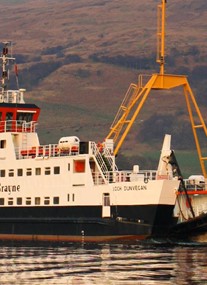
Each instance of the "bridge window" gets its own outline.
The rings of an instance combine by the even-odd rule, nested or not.
[[[0,205],[4,205],[4,198],[0,198]]]
[[[31,122],[33,118],[33,114],[31,113],[18,112],[17,115],[17,120],[29,122]]]
[[[6,120],[12,120],[13,118],[13,113],[11,112],[7,112],[6,115]]]

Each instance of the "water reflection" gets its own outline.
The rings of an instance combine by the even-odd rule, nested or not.
[[[206,258],[207,250],[207,246],[194,245],[190,244],[184,245],[177,245],[155,244],[151,243],[149,244],[104,244],[100,245],[88,244],[72,244],[53,246],[9,246],[1,245],[0,250],[0,284],[34,284],[63,284],[67,285],[74,284],[80,285],[101,284],[113,285],[148,284],[176,284],[180,285],[187,284],[207,284],[207,262]]]

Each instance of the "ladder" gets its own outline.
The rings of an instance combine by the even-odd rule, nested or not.
[[[107,181],[109,180],[109,172],[116,171],[118,170],[117,166],[116,166],[113,158],[109,150],[105,149],[104,150],[103,154],[100,152],[95,142],[92,142],[91,147],[92,145],[92,153],[95,157],[98,164],[100,168],[100,169],[104,176]]]

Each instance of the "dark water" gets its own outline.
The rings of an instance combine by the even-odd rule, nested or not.
[[[207,284],[207,244],[195,243],[169,243],[152,241],[147,243],[119,244],[65,244],[53,245],[49,244],[39,245],[20,244],[16,245],[11,244],[7,245],[3,244],[0,245],[0,284],[29,284],[33,285],[52,284],[75,284],[79,285],[86,284],[128,285],[133,284]]]

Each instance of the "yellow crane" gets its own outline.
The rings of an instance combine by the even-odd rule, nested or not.
[[[151,75],[149,80],[144,85],[144,76],[140,74],[137,84],[131,84],[129,87],[112,124],[110,128],[110,131],[106,139],[113,139],[115,148],[114,149],[114,154],[116,155],[123,143],[135,120],[139,114],[143,106],[149,95],[151,90],[167,90],[182,86],[185,98],[193,133],[200,163],[202,172],[205,178],[207,178],[207,173],[205,163],[207,161],[207,157],[202,154],[198,133],[202,129],[204,132],[205,136],[207,136],[207,129],[203,118],[186,75],[174,75],[165,73],[165,28],[166,6],[166,0],[162,0],[158,7],[158,18],[157,41],[157,57],[156,61],[160,64],[160,72]]]

